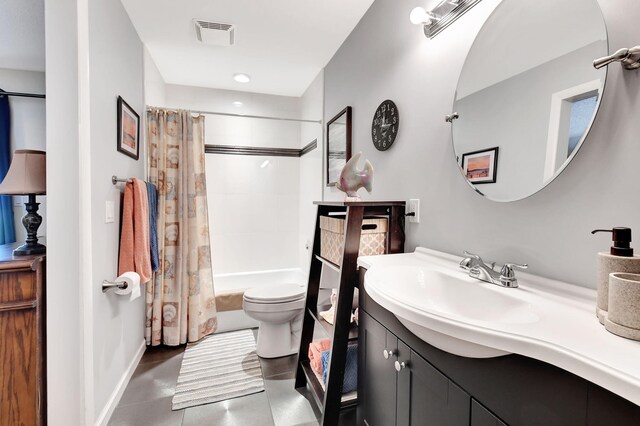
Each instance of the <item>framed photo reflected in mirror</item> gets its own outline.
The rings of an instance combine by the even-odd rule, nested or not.
[[[475,185],[480,184],[495,183],[497,178],[498,152],[500,147],[496,147],[462,154],[461,166],[463,173],[470,183]]]

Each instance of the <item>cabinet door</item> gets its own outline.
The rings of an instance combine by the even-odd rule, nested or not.
[[[400,371],[398,375],[398,403],[397,426],[415,426],[419,425],[440,426],[468,426],[470,419],[470,396],[437,370],[401,341],[398,341],[398,359]],[[404,361],[404,368],[401,366]]]
[[[508,426],[489,411],[483,406],[475,400],[472,399],[471,412],[471,426]]]
[[[394,366],[395,357],[390,355],[387,360],[384,355],[385,350],[391,350],[396,351],[397,345],[397,338],[364,312],[361,312],[359,345],[363,353],[361,358],[362,362],[359,378],[361,382],[360,390],[362,413],[360,424],[371,426],[395,426],[396,406],[396,372]]]

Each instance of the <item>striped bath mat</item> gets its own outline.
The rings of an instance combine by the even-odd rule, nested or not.
[[[243,396],[264,391],[264,382],[258,357],[255,352],[256,346],[253,330],[242,330],[240,331],[223,333],[210,336],[196,343],[187,346],[182,363],[172,404],[172,410],[177,410]]]

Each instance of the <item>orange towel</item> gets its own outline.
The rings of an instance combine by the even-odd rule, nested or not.
[[[133,183],[126,184],[123,202],[122,227],[120,243],[119,264],[119,269],[118,274],[121,275],[126,272],[135,272],[139,274],[141,279],[141,283],[146,283],[151,279],[152,271],[150,256],[149,217],[149,210],[146,183],[137,179],[133,179]]]
[[[322,366],[321,355],[323,351],[330,350],[332,345],[330,339],[326,339],[324,340],[311,342],[309,346],[308,355],[310,363],[312,370],[318,374],[322,375]]]

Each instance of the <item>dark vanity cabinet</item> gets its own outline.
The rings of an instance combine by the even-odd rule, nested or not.
[[[364,398],[361,407],[361,419],[359,423],[371,426],[413,426],[425,424],[437,426],[469,426],[470,414],[470,396],[466,393],[370,316],[363,312],[360,318],[360,341],[365,343],[361,359],[361,391]]]
[[[359,354],[358,425],[379,426],[439,425],[456,426],[640,426],[640,407],[580,377],[552,365],[519,355],[512,355],[483,359],[461,357],[440,350],[422,341],[403,326],[394,315],[373,301],[365,291],[360,291],[359,336],[360,349]],[[360,288],[365,289],[363,282],[365,270],[360,269]]]
[[[358,374],[359,380],[359,395],[364,395],[359,406],[363,407],[361,411],[364,415],[359,424],[367,424],[371,426],[388,426],[396,424],[397,391],[397,373],[394,366],[395,356],[384,355],[388,349],[397,347],[397,338],[378,323],[363,312],[359,317],[359,346],[365,349],[360,351],[359,370]]]
[[[493,414],[487,409],[475,400],[471,400],[471,419],[470,426],[506,426],[506,424]]]
[[[442,374],[400,340],[398,340],[398,353],[396,362],[401,363],[398,375],[397,414],[397,426],[415,426],[425,424],[426,419],[430,419],[428,424],[438,426],[461,426],[469,424],[470,408],[470,396]]]

